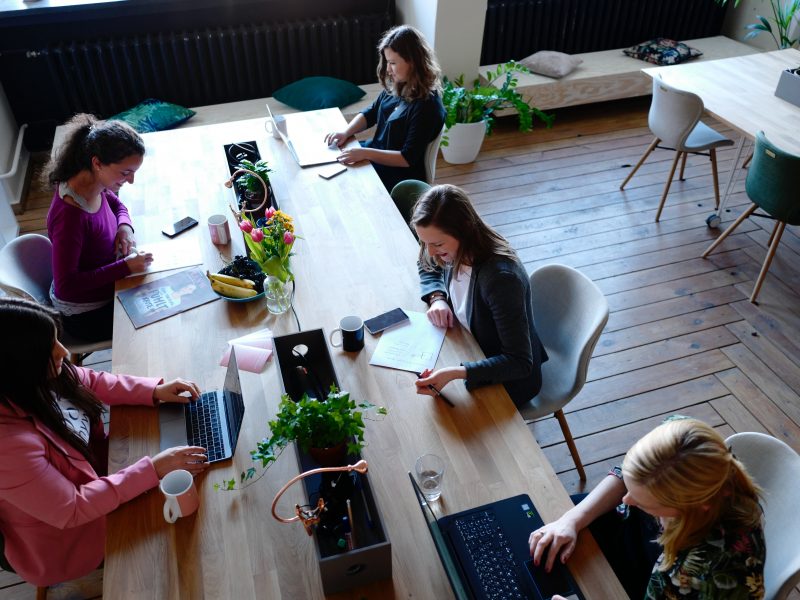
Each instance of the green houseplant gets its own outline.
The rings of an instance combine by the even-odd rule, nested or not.
[[[358,403],[350,398],[350,394],[339,390],[332,385],[325,400],[321,401],[304,394],[296,403],[286,394],[282,395],[277,416],[268,423],[272,435],[257,443],[257,447],[249,453],[257,465],[241,472],[238,484],[240,490],[261,478],[269,467],[290,443],[296,442],[302,451],[314,455],[315,449],[327,450],[340,447],[340,458],[344,459],[346,455],[358,453],[364,446],[363,440],[365,412],[370,411],[382,416],[386,414],[386,409],[367,402]],[[214,485],[214,489],[237,490],[237,482],[235,478]],[[255,478],[259,464],[263,471]]]
[[[518,83],[516,73],[529,73],[528,69],[514,60],[498,66],[496,70],[486,72],[484,84],[479,78],[474,81],[471,88],[465,87],[463,74],[453,81],[445,77],[443,82],[442,99],[446,113],[445,118],[446,135],[442,139],[443,156],[447,162],[458,164],[472,162],[479,152],[484,136],[491,133],[495,112],[509,108],[516,109],[521,133],[532,130],[534,117],[539,118],[548,128],[552,126],[554,117],[533,106],[515,89]],[[503,81],[499,88],[494,84]]]
[[[763,32],[769,33],[775,42],[778,48],[783,49],[794,47],[800,43],[800,33],[791,38],[793,22],[795,26],[794,32],[800,32],[800,25],[796,25],[800,19],[800,0],[769,0],[773,15],[771,19],[757,14],[758,22],[747,25],[745,29],[749,30],[744,39],[751,39]],[[716,0],[722,5],[726,4],[728,0]],[[734,8],[739,5],[740,0],[734,0]]]

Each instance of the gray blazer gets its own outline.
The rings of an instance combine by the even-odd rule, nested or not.
[[[516,260],[500,256],[472,265],[472,274],[467,300],[467,313],[470,330],[487,358],[479,361],[461,363],[467,369],[466,387],[470,390],[483,385],[502,383],[517,407],[532,400],[541,388],[541,364],[548,359],[534,326],[530,282],[524,267]],[[439,290],[447,295],[453,270],[448,267],[428,272],[419,266],[421,297],[425,302],[431,293]]]

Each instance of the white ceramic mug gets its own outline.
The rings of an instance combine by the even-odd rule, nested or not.
[[[217,214],[209,216],[208,220],[208,225],[212,243],[219,245],[227,245],[230,241],[230,232],[227,217],[222,214]]]
[[[199,506],[199,497],[192,474],[185,470],[174,470],[167,474],[161,481],[159,487],[165,498],[163,512],[165,520],[170,523],[174,523],[178,518],[190,515],[196,511]]]

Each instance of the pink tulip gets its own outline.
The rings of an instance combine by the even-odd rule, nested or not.
[[[250,233],[253,229],[253,226],[251,222],[247,220],[243,220],[239,222],[239,226],[242,231],[246,233]]]
[[[268,220],[273,218],[277,211],[272,207],[271,207],[266,211],[265,216],[267,220]]]
[[[283,240],[286,245],[292,245],[295,239],[295,238],[291,232],[287,231],[285,231],[283,236]]]
[[[250,232],[250,236],[253,242],[258,243],[260,243],[264,238],[264,234],[261,229],[254,229]]]

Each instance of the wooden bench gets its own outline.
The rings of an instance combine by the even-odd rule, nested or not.
[[[576,54],[584,61],[571,73],[559,80],[536,74],[519,74],[517,91],[531,98],[536,107],[545,110],[611,100],[650,95],[653,81],[640,70],[653,64],[624,55],[621,49]],[[762,50],[723,36],[686,40],[686,44],[701,51],[704,54],[691,62],[706,61],[758,53]],[[480,66],[481,77],[489,70],[495,70],[498,65]],[[513,108],[497,113],[500,115],[513,114]],[[499,79],[494,85],[499,88],[503,84]]]

